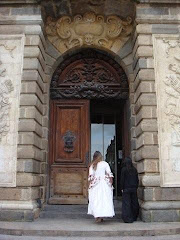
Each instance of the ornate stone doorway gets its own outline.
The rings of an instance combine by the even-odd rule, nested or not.
[[[57,68],[53,76],[50,88],[51,101],[50,122],[50,154],[49,158],[50,162],[50,194],[49,203],[54,204],[83,204],[87,203],[87,180],[88,166],[90,162],[90,157],[91,146],[90,135],[92,123],[92,114],[90,115],[90,106],[91,104],[91,111],[96,100],[107,111],[105,102],[112,102],[116,100],[120,103],[119,108],[121,112],[122,123],[121,127],[122,131],[122,140],[125,146],[122,150],[124,155],[129,154],[127,127],[127,121],[125,111],[125,103],[128,96],[128,84],[126,74],[119,64],[106,54],[100,51],[91,49],[84,49],[81,52],[66,58]]]

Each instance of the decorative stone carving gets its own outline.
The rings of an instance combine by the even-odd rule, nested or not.
[[[46,25],[46,30],[47,36],[49,40],[59,51],[59,52],[63,53],[70,49],[74,47],[86,45],[89,46],[93,46],[102,47],[111,50],[116,53],[118,51],[119,51],[129,38],[132,31],[132,21],[130,17],[125,21],[121,20],[118,16],[109,16],[105,17],[101,15],[96,15],[92,12],[84,13],[84,16],[76,15],[73,19],[68,16],[64,16],[57,20],[54,20],[50,17],[48,17]]]
[[[161,185],[167,187],[180,186],[180,40],[179,36],[173,35],[154,35],[154,49],[155,65],[156,85],[157,95],[158,111],[157,109],[158,117],[158,130],[160,151],[161,173]]]
[[[128,99],[128,84],[126,75],[121,67],[114,61],[106,56],[95,51],[91,49],[86,49],[81,53],[77,54],[66,60],[58,67],[53,76],[50,88],[51,96],[52,99],[71,98],[81,98],[92,99],[107,99],[111,98],[118,99]]]
[[[0,89],[0,142],[2,138],[5,134],[6,136],[9,130],[9,111],[10,107],[9,94],[14,89],[11,80],[5,80],[1,82]]]
[[[21,78],[23,62],[24,36],[22,35],[0,35],[0,99],[0,187],[16,187],[16,170],[17,154],[18,132],[19,110],[20,101]]]

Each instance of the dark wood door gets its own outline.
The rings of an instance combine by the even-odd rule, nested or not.
[[[88,158],[89,154],[89,144],[90,138],[89,134],[90,129],[89,120],[89,100],[52,100],[51,103],[50,128],[50,157],[50,193],[49,204],[87,204],[87,175],[89,160]]]

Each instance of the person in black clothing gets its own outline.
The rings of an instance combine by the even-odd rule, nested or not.
[[[138,175],[136,168],[133,166],[132,161],[130,157],[126,157],[121,171],[121,175],[120,188],[122,192],[122,218],[125,223],[131,223],[134,221],[136,221],[139,213],[139,205],[137,195],[137,190],[139,182]]]

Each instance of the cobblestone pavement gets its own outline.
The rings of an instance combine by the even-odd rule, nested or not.
[[[25,236],[14,236],[0,235],[0,240],[180,240],[180,235],[174,235],[164,236],[160,236],[152,237],[154,236],[142,237],[132,237],[134,236],[128,237],[93,237],[94,238],[88,237],[52,237],[43,237]]]

